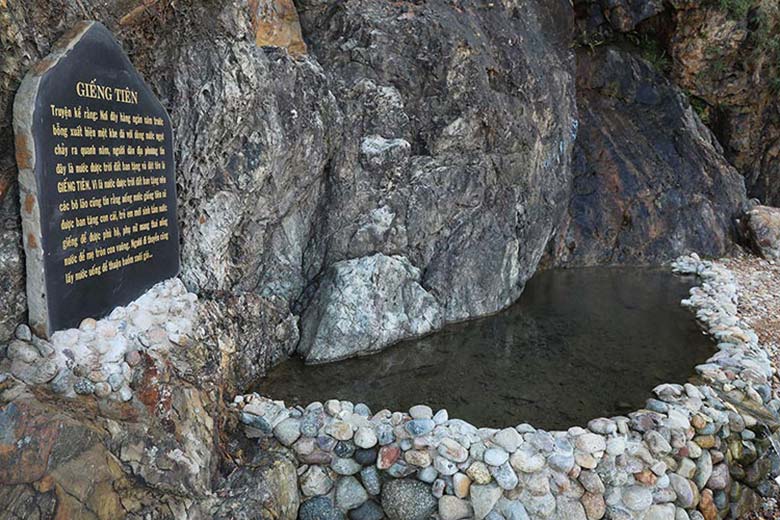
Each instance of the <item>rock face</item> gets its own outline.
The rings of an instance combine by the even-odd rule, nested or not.
[[[648,54],[659,67],[664,69],[676,84],[692,96],[700,113],[724,147],[725,157],[745,176],[748,194],[770,205],[780,205],[780,113],[776,100],[780,79],[780,47],[776,36],[780,27],[780,6],[775,2],[706,2],[699,0],[674,0],[667,2],[656,0],[575,0],[579,30],[588,42],[602,44],[606,39],[634,43],[637,53]]]
[[[682,93],[666,81],[646,62],[622,51],[605,49],[593,54],[584,51],[578,55],[578,105],[581,123],[574,154],[574,179],[569,210],[558,236],[551,246],[554,265],[633,263],[657,263],[691,250],[710,255],[721,255],[733,248],[734,222],[746,201],[743,179],[722,157],[720,147],[711,132],[703,125]]]
[[[585,26],[590,30],[603,30],[605,26],[613,30],[621,32],[628,32],[633,30],[642,22],[663,12],[665,7],[663,0],[614,0],[610,1],[590,0],[574,0],[574,4],[579,14],[579,18],[585,22]]]
[[[752,248],[763,257],[770,260],[780,260],[780,209],[764,206],[757,206],[746,212],[742,222],[745,227],[746,237]]]
[[[22,386],[5,383],[0,389],[0,468],[0,503],[7,518],[125,518],[129,514],[162,514],[176,508],[186,511],[191,505],[179,497],[207,497],[216,465],[213,421],[206,409],[213,410],[213,401],[205,394],[180,381],[173,387],[159,381],[146,387],[139,400],[132,403],[113,403],[98,410],[87,401],[60,400],[49,395],[40,400]],[[155,496],[169,498],[160,501]]]
[[[414,5],[351,1],[332,4],[301,2],[301,22],[312,51],[324,68],[344,116],[343,138],[327,169],[326,210],[319,215],[319,228],[314,237],[310,272],[324,272],[324,278],[314,277],[309,286],[315,306],[361,307],[365,303],[344,293],[336,300],[320,292],[333,290],[331,265],[344,272],[348,265],[359,265],[378,252],[420,270],[418,284],[439,305],[442,324],[500,310],[515,300],[533,271],[562,211],[568,188],[570,149],[576,127],[569,55],[558,33],[545,25],[555,20],[558,31],[565,32],[571,15],[564,2],[537,3],[521,8],[496,4],[486,8],[465,1],[460,8],[441,3]],[[301,352],[309,352],[308,316],[337,315],[338,309],[325,308],[304,313]],[[353,347],[364,352],[381,347],[386,340],[370,336]],[[391,342],[401,337],[405,328],[415,334],[419,327],[398,321],[397,330],[383,335]]]
[[[170,9],[165,2],[124,11],[121,2],[85,1],[58,11],[42,1],[4,7],[3,41],[13,50],[3,66],[10,83],[2,88],[2,105],[9,106],[20,76],[74,20],[88,13],[119,34],[137,66],[167,107],[176,129],[177,173],[182,250],[182,280],[203,299],[214,299],[224,315],[241,315],[267,332],[223,339],[237,351],[236,375],[244,385],[290,351],[301,319],[301,353],[312,352],[312,362],[333,359],[314,344],[343,343],[345,335],[328,321],[346,307],[363,307],[356,296],[376,289],[389,277],[399,276],[399,307],[367,306],[349,317],[383,323],[385,330],[362,338],[335,357],[371,351],[450,322],[497,311],[515,301],[533,271],[565,207],[570,181],[570,156],[576,125],[571,52],[567,43],[573,17],[568,2],[561,0],[524,6],[472,2],[413,5],[359,1],[300,2],[302,33],[291,1],[191,2],[181,9]],[[13,167],[11,145],[2,127],[2,161]],[[19,289],[3,297],[3,309],[19,306]],[[344,322],[347,337],[366,330],[365,323]],[[8,234],[8,245],[20,240],[15,224]],[[3,317],[12,327],[19,313],[10,312]],[[344,285],[364,289],[333,294]],[[311,44],[308,55],[300,34]]]
[[[701,100],[709,124],[723,144],[725,155],[745,176],[749,195],[758,198],[766,205],[780,206],[780,110],[777,103],[777,94],[780,87],[780,47],[777,36],[780,25],[780,6],[775,2],[754,2],[747,8],[745,2],[706,4],[696,2],[691,6],[673,12],[675,30],[668,41],[668,53],[672,59],[672,77],[675,82]]]
[[[26,309],[26,302],[23,253],[21,239],[19,215],[18,192],[15,186],[11,193],[4,199],[0,187],[0,344],[7,342],[12,336],[16,326],[23,321]]]

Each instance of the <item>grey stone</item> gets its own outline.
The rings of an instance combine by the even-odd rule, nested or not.
[[[473,506],[475,518],[481,520],[485,518],[495,506],[502,495],[502,490],[497,484],[492,484],[482,485],[473,484],[470,489],[472,506]]]
[[[24,324],[19,324],[15,330],[15,337],[20,340],[28,342],[32,341],[32,333],[28,325]]]
[[[335,491],[335,498],[336,506],[345,511],[354,509],[361,505],[368,500],[368,494],[355,477],[349,476],[337,480]]]
[[[299,520],[345,520],[344,514],[335,507],[330,499],[324,496],[320,496],[309,499],[301,504],[298,516]]]
[[[472,513],[472,509],[468,501],[449,495],[445,495],[440,498],[438,502],[438,512],[441,520],[462,520],[470,517]]]
[[[521,435],[513,428],[505,428],[496,433],[493,437],[493,442],[508,452],[511,453],[515,452],[523,441]]]
[[[524,473],[532,473],[541,470],[545,464],[545,458],[540,454],[533,450],[522,447],[510,456],[510,462],[513,468]],[[574,458],[570,455],[559,455],[567,460],[555,460],[553,466],[560,470],[564,468],[560,466],[568,467],[570,470],[569,459],[572,466],[574,463]]]
[[[273,430],[270,423],[263,417],[252,414],[246,412],[242,412],[239,417],[240,417],[241,422],[264,433],[266,435],[271,435]]]
[[[518,477],[512,467],[508,462],[505,462],[499,466],[490,466],[490,471],[497,484],[504,490],[512,490],[518,485]]]
[[[585,510],[582,504],[576,499],[569,498],[564,496],[559,496],[556,501],[556,518],[560,520],[588,520]]]
[[[375,496],[380,494],[381,490],[381,482],[378,470],[373,466],[364,467],[360,472],[360,477],[364,487],[368,493]]]
[[[392,427],[391,425],[384,423],[380,423],[376,428],[376,432],[379,444],[383,446],[391,444],[395,439]]]
[[[363,417],[370,417],[371,415],[371,411],[369,407],[364,403],[357,403],[354,407],[354,413]]]
[[[432,419],[415,419],[406,423],[405,427],[406,431],[414,437],[418,437],[424,435],[434,430],[435,424]]]
[[[433,411],[429,406],[425,405],[415,405],[410,408],[409,413],[412,419],[432,419],[433,415]]]
[[[320,429],[323,425],[322,410],[311,410],[304,413],[301,423],[300,430],[302,435],[306,437],[316,437],[318,434]]]
[[[507,520],[529,520],[528,514],[525,508],[521,502],[516,500],[510,500],[502,497],[499,501],[497,509],[500,511],[502,516]]]
[[[354,459],[360,464],[364,466],[372,465],[376,462],[377,458],[378,451],[375,447],[370,449],[359,449],[355,450]]]
[[[649,507],[642,520],[675,520],[675,516],[676,512],[674,504],[657,504]]]
[[[300,489],[304,496],[308,497],[326,495],[333,488],[333,482],[324,469],[318,465],[313,465],[299,478],[299,483]]]
[[[345,458],[349,458],[353,457],[356,448],[354,444],[350,441],[338,441],[333,449],[334,454],[338,457]]]
[[[676,474],[673,473],[669,475],[671,485],[677,496],[676,504],[686,509],[693,507],[699,502],[699,496],[698,489],[694,483]]]
[[[440,443],[437,448],[437,452],[443,457],[451,461],[458,463],[464,462],[468,459],[469,453],[467,449],[456,441],[446,436]]]
[[[575,446],[580,450],[586,453],[592,454],[598,452],[602,452],[606,450],[606,439],[601,435],[590,433],[586,433],[575,438]]]
[[[509,458],[509,454],[504,450],[500,448],[488,448],[484,454],[484,462],[490,465],[495,466],[499,466],[507,462]]]
[[[348,458],[341,458],[335,457],[331,463],[331,468],[338,474],[343,476],[347,476],[356,474],[361,471],[362,467],[359,463],[352,459]]]
[[[382,520],[385,518],[383,509],[373,500],[368,500],[356,509],[351,510],[348,514],[349,520]]]
[[[94,393],[96,397],[100,398],[104,398],[110,395],[112,390],[110,385],[105,382],[97,382],[94,387]]]
[[[643,511],[649,508],[653,502],[653,498],[652,491],[648,488],[636,485],[634,486],[629,486],[623,489],[622,496],[623,503],[630,509],[634,511]]]
[[[429,466],[419,470],[417,474],[417,478],[422,481],[428,484],[432,484],[438,477],[438,472],[433,466]]]
[[[382,506],[389,520],[427,520],[437,508],[438,503],[431,493],[430,487],[420,481],[405,479],[401,480],[392,480],[384,484],[382,491]]]
[[[93,383],[87,379],[82,378],[77,380],[74,386],[74,390],[77,394],[82,395],[89,395],[93,393],[95,389],[94,383]]]
[[[273,430],[274,436],[285,446],[290,447],[301,437],[301,424],[300,420],[292,418],[287,418],[280,422]]]
[[[328,362],[378,351],[405,338],[421,336],[440,327],[442,322],[440,307],[436,299],[421,286],[421,273],[405,258],[377,254],[372,256],[338,262],[331,267],[321,284],[312,305],[304,315],[301,339],[298,349],[309,363]],[[384,323],[396,323],[397,327],[385,328]]]
[[[724,462],[713,466],[712,472],[706,484],[706,487],[714,491],[727,489],[730,485],[731,479],[728,467]]]
[[[378,442],[377,436],[374,431],[371,427],[364,426],[357,429],[354,438],[354,443],[359,447],[364,449],[373,448]]]

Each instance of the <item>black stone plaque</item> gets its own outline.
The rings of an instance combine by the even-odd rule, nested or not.
[[[178,275],[179,254],[172,128],[167,113],[108,30],[96,21],[79,24],[59,42],[54,52],[30,70],[16,96],[14,110],[17,162],[19,166],[30,322],[37,334],[47,337],[56,330],[77,326],[86,317],[101,317],[118,306],[125,305],[158,282]]]

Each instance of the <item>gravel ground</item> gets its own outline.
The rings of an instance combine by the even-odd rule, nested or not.
[[[732,270],[740,286],[740,299],[738,309],[740,315],[757,333],[761,342],[769,351],[776,369],[780,366],[780,262],[769,262],[754,256],[745,256],[724,260],[720,262]],[[760,510],[744,517],[740,520],[780,520],[780,489],[775,485],[775,497],[767,499]],[[775,392],[780,392],[780,378],[775,374],[773,385]]]

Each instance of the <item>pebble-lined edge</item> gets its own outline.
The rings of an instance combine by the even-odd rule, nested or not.
[[[250,437],[274,437],[297,465],[302,503],[298,518],[303,520],[348,518],[354,520],[478,519],[500,520],[549,519],[571,520],[626,519],[659,520],[712,520],[728,514],[736,517],[758,500],[773,464],[767,431],[777,429],[780,400],[773,397],[770,382],[774,370],[755,333],[737,317],[738,288],[730,271],[715,262],[703,261],[695,254],[677,259],[672,265],[674,273],[698,276],[700,283],[681,304],[693,309],[703,329],[717,341],[718,352],[706,363],[698,366],[692,383],[658,385],[644,408],[626,416],[594,419],[584,428],[547,432],[526,424],[501,429],[479,428],[424,405],[414,406],[407,412],[371,411],[365,404],[334,400],[295,407],[255,394],[236,396],[232,404]]]

